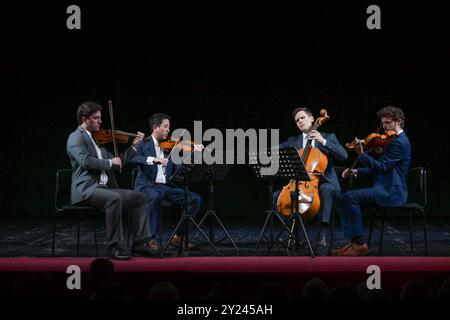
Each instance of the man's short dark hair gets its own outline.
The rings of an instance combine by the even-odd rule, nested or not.
[[[99,104],[93,101],[85,101],[78,107],[77,111],[77,115],[78,125],[82,124],[82,116],[89,117],[93,114],[99,111],[102,111],[102,106]]]
[[[154,113],[149,119],[149,125],[151,130],[153,131],[154,126],[160,126],[163,120],[166,119],[170,121],[171,121],[171,117],[166,114],[162,113]]]
[[[299,107],[295,108],[292,112],[292,117],[294,120],[295,122],[295,117],[298,112],[302,111],[306,113],[307,115],[312,116],[312,113],[310,109],[306,107]]]
[[[404,114],[402,109],[392,106],[388,106],[381,109],[377,112],[377,116],[381,119],[383,117],[388,117],[400,122],[400,125],[402,129],[404,128],[405,120]]]

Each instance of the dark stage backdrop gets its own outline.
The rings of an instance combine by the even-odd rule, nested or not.
[[[446,12],[440,3],[419,5],[406,2],[396,6],[380,3],[382,30],[366,29],[367,6],[374,3],[298,5],[294,7],[269,4],[246,6],[226,2],[182,7],[173,3],[166,7],[128,2],[28,4],[2,7],[1,32],[2,45],[0,64],[2,100],[1,125],[1,215],[46,215],[52,211],[56,169],[70,166],[65,150],[67,136],[76,128],[75,108],[84,100],[92,99],[106,106],[109,99],[114,101],[116,128],[129,132],[148,131],[147,117],[155,112],[164,112],[173,116],[172,128],[183,127],[192,128],[194,120],[202,120],[204,129],[279,128],[281,140],[298,133],[289,115],[295,106],[307,106],[316,111],[325,106],[332,118],[321,130],[335,132],[341,143],[350,142],[355,136],[364,137],[377,127],[376,111],[389,104],[403,108],[406,114],[406,131],[412,143],[412,166],[424,166],[429,172],[429,214],[439,216],[449,216],[448,126],[450,38]],[[267,186],[256,181],[247,166],[233,166],[227,180],[217,185],[216,206],[224,214],[239,216],[264,213],[267,203]],[[69,4],[78,4],[81,9],[81,30],[68,30],[66,9]],[[129,171],[124,171],[120,178],[123,187],[129,184]],[[194,185],[195,190],[206,196],[206,186]],[[109,127],[109,118],[105,108],[104,127]]]

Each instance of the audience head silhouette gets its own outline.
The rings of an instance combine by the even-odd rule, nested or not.
[[[173,284],[167,281],[162,281],[153,285],[149,292],[148,296],[149,300],[180,300],[179,292]]]

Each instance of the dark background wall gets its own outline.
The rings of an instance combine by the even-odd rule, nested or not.
[[[425,166],[429,172],[430,215],[449,215],[448,125],[450,36],[445,11],[440,3],[423,5],[380,3],[383,29],[371,31],[366,28],[366,7],[374,3],[297,5],[293,8],[272,3],[248,5],[223,3],[182,7],[171,2],[167,7],[137,3],[79,3],[82,14],[82,30],[76,31],[66,29],[66,9],[71,3],[58,4],[22,4],[3,8],[0,29],[2,44],[0,64],[2,101],[1,129],[1,215],[48,214],[52,209],[55,170],[70,166],[65,150],[67,135],[76,128],[75,112],[78,105],[86,99],[96,100],[105,106],[108,99],[114,101],[116,128],[130,132],[147,131],[147,117],[155,112],[166,112],[174,118],[173,127],[192,127],[194,120],[203,120],[203,128],[280,128],[281,140],[298,133],[289,115],[296,105],[308,106],[317,112],[325,106],[332,118],[321,130],[335,133],[343,144],[373,131],[377,125],[376,111],[389,104],[404,108],[406,116],[406,131],[412,143],[412,166]],[[216,202],[225,214],[238,215],[263,212],[267,203],[267,187],[254,179],[246,166],[234,166],[227,180],[218,185]],[[129,171],[125,171],[120,179],[125,187],[129,182]],[[206,186],[194,185],[194,189],[204,194]],[[104,126],[109,127],[108,113],[104,111]]]

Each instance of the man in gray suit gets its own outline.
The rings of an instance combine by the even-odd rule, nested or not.
[[[294,147],[297,150],[305,147],[308,139],[312,140],[312,146],[316,147],[328,158],[328,163],[324,173],[320,178],[319,183],[319,194],[321,201],[321,205],[319,213],[319,230],[316,243],[318,247],[327,248],[326,237],[327,229],[330,219],[333,202],[340,193],[340,185],[334,167],[334,160],[346,160],[348,155],[346,151],[333,133],[322,133],[316,130],[312,130],[314,119],[311,111],[305,107],[298,107],[292,111],[292,117],[301,133],[300,135],[291,137],[286,141],[280,144],[280,148]],[[281,191],[280,189],[273,194],[273,202],[276,209],[277,201]]]
[[[148,201],[144,193],[123,189],[119,189],[112,168],[122,168],[122,163],[135,156],[136,152],[134,148],[145,136],[139,132],[137,138],[133,141],[133,145],[123,152],[120,157],[114,157],[102,147],[98,147],[91,134],[100,129],[102,108],[100,104],[92,101],[83,102],[78,108],[77,115],[79,127],[71,133],[67,141],[67,152],[71,162],[72,168],[71,201],[75,204],[90,206],[104,211],[106,220],[106,238],[108,247],[107,256],[112,258],[123,259],[129,258],[128,250],[121,247],[118,243],[123,240],[122,227],[122,208],[132,208],[132,217],[134,236],[135,241],[132,250],[132,254],[144,256],[154,254],[145,241],[150,237],[148,213]]]

